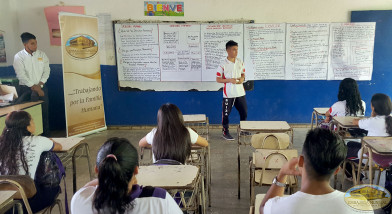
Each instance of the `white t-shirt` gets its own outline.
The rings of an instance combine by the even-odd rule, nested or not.
[[[45,53],[39,50],[36,51],[31,55],[24,49],[17,53],[14,57],[14,61],[13,66],[18,79],[20,85],[25,85],[30,87],[41,82],[45,83],[49,77],[50,73],[49,60]]]
[[[125,214],[176,214],[183,214],[183,213],[172,197],[164,190],[156,187],[152,196],[146,197],[139,197],[141,193],[142,188],[136,185],[138,190],[132,192],[130,197],[134,198],[133,201],[134,207],[131,209],[125,211]],[[97,188],[98,187],[91,186],[87,187],[83,187],[74,194],[71,201],[71,214],[97,214],[97,210],[93,210],[92,205],[94,194]],[[133,190],[136,188],[134,184]]]
[[[230,61],[226,58],[220,65],[217,70],[217,77],[224,79],[236,78],[240,78],[242,74],[245,74],[245,69],[244,64],[241,59],[237,58],[236,57],[235,63],[234,63]],[[243,84],[224,83],[223,92],[223,97],[226,98],[233,98],[238,97],[245,96],[245,91],[243,85]]]
[[[389,136],[389,134],[387,132],[385,118],[387,116],[374,116],[376,117],[372,117],[364,119],[359,120],[359,128],[364,129],[368,131],[368,135],[366,136]]]
[[[330,114],[332,117],[337,116],[349,116],[351,115],[346,115],[346,100],[342,101],[339,101],[333,104],[331,108],[329,110]],[[366,109],[366,104],[362,99],[362,105],[364,110],[365,111],[361,113],[360,110],[357,112],[357,116],[364,116]]]
[[[27,136],[23,138],[23,146],[26,156],[26,160],[30,174],[30,176],[33,180],[35,178],[35,174],[40,158],[42,152],[49,151],[54,147],[54,143],[48,138],[40,136]],[[25,175],[26,173],[20,161],[18,161],[19,169],[19,174],[21,175]],[[17,159],[20,160],[20,158]]]
[[[146,140],[148,144],[152,145],[153,143],[153,141],[157,128],[155,128],[151,130],[146,136]],[[194,144],[195,144],[199,135],[194,131],[191,128],[187,127],[190,137],[191,143]],[[153,162],[156,162],[155,157],[153,154]]]
[[[372,211],[368,212],[355,210],[345,203],[344,198],[345,193],[336,190],[333,192],[328,194],[320,195],[312,195],[299,191],[292,195],[285,197],[277,197],[269,199],[266,203],[264,207],[264,214],[279,214],[283,213],[288,214],[332,214],[330,213],[337,214],[366,213],[375,213]]]

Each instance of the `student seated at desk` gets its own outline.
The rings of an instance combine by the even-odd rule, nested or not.
[[[99,150],[97,156],[97,160],[95,170],[99,178],[88,183],[78,191],[76,192],[71,201],[71,213],[76,214],[104,213],[119,214],[127,213],[128,214],[136,213],[157,214],[182,214],[182,212],[174,200],[164,189],[148,186],[142,187],[137,184],[136,176],[138,173],[138,154],[136,149],[130,143],[127,139],[121,138],[109,138]]]
[[[370,118],[362,119],[354,119],[353,124],[358,126],[360,128],[368,131],[367,136],[378,137],[383,137],[392,136],[392,119],[391,115],[392,109],[392,103],[390,97],[384,94],[378,93],[372,96],[371,103],[371,108],[372,110]],[[347,145],[348,147],[348,158],[358,158],[361,154],[361,143],[353,142],[349,141]],[[381,165],[387,165],[392,164],[392,157],[373,153],[373,160],[377,163]],[[349,173],[351,170],[349,167]]]
[[[41,153],[47,151],[61,151],[62,146],[48,138],[40,136],[33,136],[35,129],[35,124],[29,113],[24,111],[13,111],[7,115],[5,122],[5,127],[0,138],[0,175],[29,175],[34,180]],[[60,187],[47,187],[40,185],[35,181],[37,192],[33,197],[29,199],[29,203],[34,213],[39,211],[53,203],[60,191]]]
[[[192,129],[185,126],[182,114],[179,108],[173,104],[168,103],[161,106],[157,115],[157,120],[158,126],[155,128],[143,138],[139,142],[139,146],[142,147],[152,148],[153,152],[153,162],[162,159],[168,159],[177,161],[183,164],[187,160],[191,153],[191,145],[193,144],[204,147],[208,146],[208,143],[206,139],[200,136],[194,131]]]
[[[334,103],[326,113],[326,118],[324,122],[326,123],[330,122],[331,118],[335,116],[364,116],[366,108],[366,104],[362,99],[361,101],[361,96],[359,91],[358,86],[355,80],[351,78],[346,78],[341,81],[339,88],[338,97],[338,102]]]
[[[289,161],[283,166],[278,174],[274,179],[273,183],[264,198],[259,209],[260,213],[269,214],[291,213],[292,214],[312,214],[316,213],[320,214],[339,213],[373,213],[373,211],[369,212],[362,211],[352,208],[345,202],[344,193],[333,189],[330,185],[330,178],[339,171],[339,166],[346,157],[347,147],[341,138],[329,130],[317,128],[308,132],[302,150],[302,155],[298,158],[294,158]],[[294,194],[286,197],[282,197],[285,189],[286,182],[288,175],[297,175],[302,177],[301,182],[301,189]],[[358,203],[364,201],[358,200]]]

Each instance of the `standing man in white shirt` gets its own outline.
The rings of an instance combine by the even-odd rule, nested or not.
[[[20,51],[15,55],[14,60],[13,66],[19,81],[19,88],[18,90],[19,98],[18,102],[34,101],[43,100],[42,107],[43,126],[44,136],[49,136],[48,103],[48,91],[45,84],[50,74],[49,60],[45,53],[37,49],[37,41],[35,36],[30,33],[26,32],[21,34],[21,39],[24,45],[24,49]]]
[[[226,59],[222,62],[218,68],[217,72],[216,81],[224,84],[223,91],[222,115],[223,137],[227,140],[234,140],[234,138],[230,135],[229,130],[229,116],[233,106],[237,109],[240,115],[240,120],[243,121],[247,119],[247,105],[245,96],[245,92],[243,84],[245,80],[245,69],[243,61],[237,57],[238,51],[238,43],[231,40],[226,43],[226,50],[228,55]]]
[[[330,185],[330,178],[339,171],[339,167],[346,157],[347,151],[347,147],[341,138],[329,130],[317,128],[308,132],[302,150],[302,155],[298,158],[294,158],[288,161],[281,169],[277,176],[274,178],[271,186],[264,198],[259,209],[261,214],[278,214],[282,213],[301,214],[311,214],[316,213],[320,214],[339,213],[351,214],[356,213],[375,213],[372,211],[363,211],[354,209],[345,202],[345,193],[334,189]],[[294,194],[286,197],[282,197],[285,189],[287,178],[290,175],[296,175],[301,176],[301,189]]]

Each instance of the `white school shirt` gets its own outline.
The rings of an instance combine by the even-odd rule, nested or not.
[[[53,149],[54,145],[54,143],[48,138],[40,136],[27,136],[23,138],[23,148],[27,165],[28,165],[29,172],[29,176],[34,180],[36,171],[40,158],[42,152],[49,151]],[[24,175],[27,173],[24,169],[21,161],[20,154],[17,155],[20,157],[14,157],[17,161],[18,166],[19,170],[19,175]]]
[[[131,193],[132,198],[134,198],[132,202],[134,206],[132,208],[128,208],[125,212],[125,214],[183,214],[183,213],[173,198],[164,190],[159,188],[155,188],[154,194],[149,197],[140,197],[140,192],[135,192]],[[90,186],[86,187],[83,187],[74,194],[71,201],[71,214],[97,214],[98,212],[94,209],[92,205],[94,196],[97,186]],[[156,191],[160,193],[159,194],[155,194]],[[137,187],[141,189],[143,187]],[[134,189],[135,184],[132,188]]]
[[[332,214],[344,214],[365,213],[369,214],[374,212],[369,210],[368,212],[356,210],[345,203],[344,198],[345,193],[335,190],[335,191],[327,194],[321,195],[313,195],[309,194],[299,191],[292,195],[285,197],[276,197],[269,199],[266,203],[264,207],[264,214],[279,214],[283,213],[288,214]]]
[[[329,111],[331,116],[333,117],[338,116],[353,116],[351,115],[346,115],[346,100],[342,101],[339,101],[333,104],[332,107],[330,107]],[[363,110],[364,108],[364,112],[362,113],[359,111],[357,112],[357,116],[364,116],[366,109],[366,103],[362,100],[361,99]]]
[[[241,59],[237,58],[236,57],[235,63],[232,62],[226,58],[225,59],[220,65],[217,70],[217,77],[224,79],[236,78],[240,78],[242,74],[245,74],[245,69],[244,64]],[[243,85],[243,84],[224,83],[223,92],[223,97],[226,98],[233,98],[238,97],[245,96],[245,91]]]
[[[385,120],[386,116],[374,116],[376,117],[372,117],[364,119],[359,120],[358,126],[362,129],[367,130],[368,132],[367,136],[389,136],[388,132],[387,134],[386,124]]]
[[[20,85],[25,85],[31,87],[41,82],[45,83],[49,77],[50,73],[49,60],[45,53],[39,50],[36,51],[31,55],[24,49],[17,53],[14,57],[14,61],[13,66],[18,79]]]
[[[155,128],[151,130],[146,136],[146,140],[148,144],[152,145],[153,143],[153,141],[157,128]],[[191,128],[187,127],[188,133],[189,131],[190,139],[192,144],[195,144],[199,135],[194,131]],[[156,160],[154,154],[153,157],[153,161],[155,164]]]

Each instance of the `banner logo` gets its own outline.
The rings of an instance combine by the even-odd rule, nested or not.
[[[82,35],[76,35],[69,38],[66,43],[65,47],[68,54],[75,58],[82,59],[87,59],[92,57],[96,55],[98,51],[98,44],[96,40],[91,36],[84,34]]]
[[[345,202],[351,207],[358,210],[367,211],[376,210],[384,207],[388,205],[391,200],[391,196],[390,192],[383,187],[376,185],[365,184],[363,185],[358,185],[353,187],[346,191],[345,198]]]

